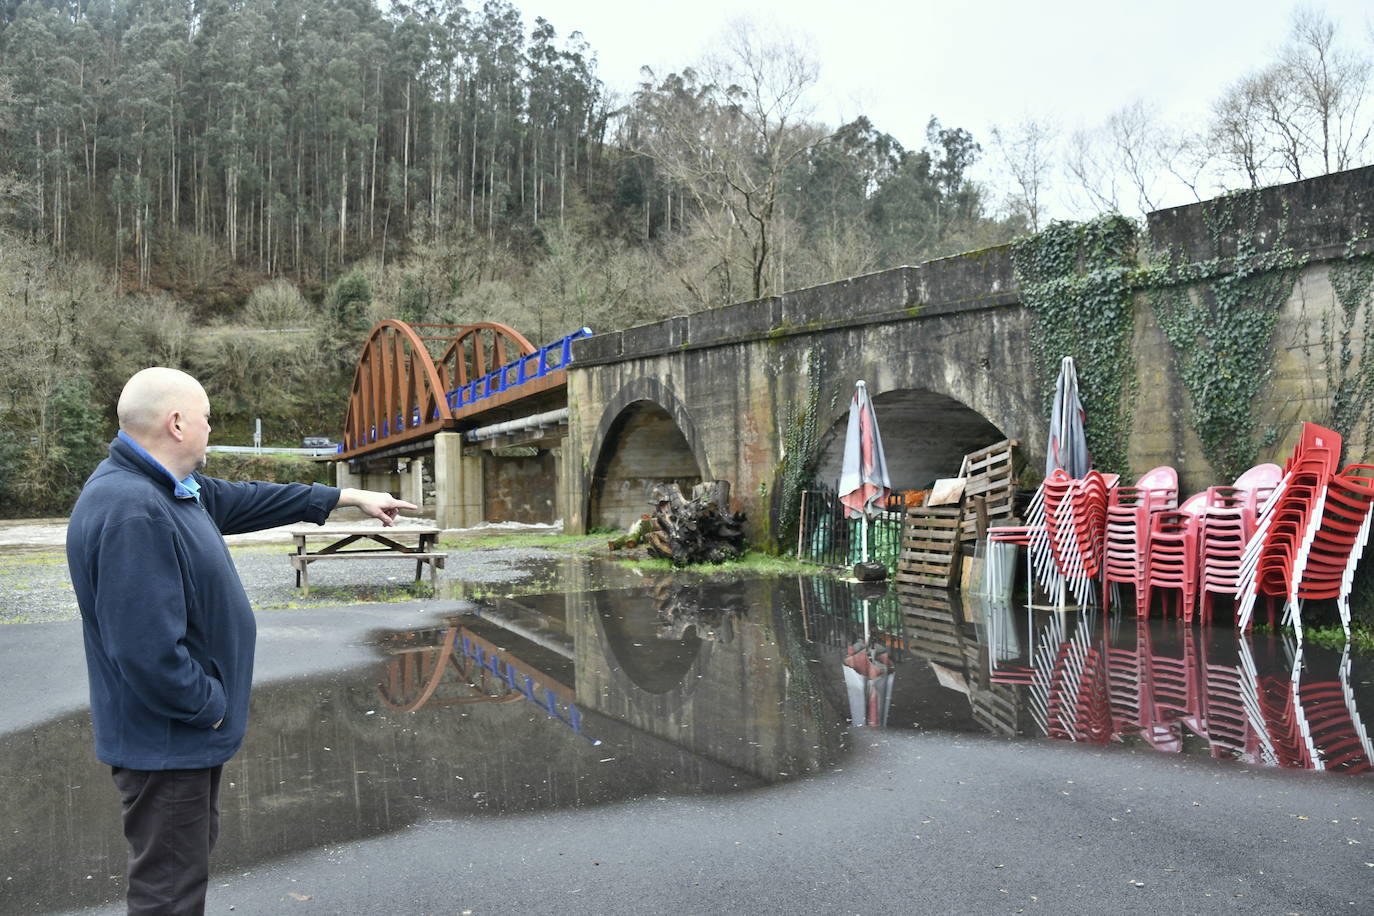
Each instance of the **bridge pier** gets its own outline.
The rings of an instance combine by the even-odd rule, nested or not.
[[[464,455],[462,434],[454,432],[439,432],[434,437],[435,519],[440,528],[465,528],[474,526],[484,521],[483,460],[480,455],[469,457]]]
[[[335,477],[335,484],[339,489],[348,488],[362,489],[362,475],[353,471],[350,462],[345,460],[333,462]]]
[[[400,498],[410,502],[421,508],[424,504],[424,489],[423,485],[424,471],[424,460],[421,456],[408,460],[401,478],[401,489]]]

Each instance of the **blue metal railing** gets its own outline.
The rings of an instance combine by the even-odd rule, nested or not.
[[[570,360],[572,342],[592,335],[592,331],[585,327],[541,348],[533,353],[500,367],[481,377],[448,392],[446,396],[450,409],[455,410],[535,379],[544,377],[550,372],[565,368]]]
[[[454,649],[500,680],[504,681],[510,690],[521,693],[527,701],[532,702],[552,718],[567,726],[575,733],[595,746],[601,745],[601,741],[585,734],[582,729],[582,716],[576,705],[572,701],[562,702],[553,690],[536,682],[533,677],[518,671],[515,666],[503,660],[497,651],[492,651],[455,629],[452,636]]]
[[[553,371],[566,368],[570,361],[572,341],[592,336],[592,330],[585,327],[554,342],[446,393],[445,397],[450,410],[456,410],[487,398],[494,394],[517,387],[529,381],[544,377]],[[366,444],[374,443],[380,438],[387,438],[393,430],[399,432],[407,428],[421,426],[421,409],[413,407],[409,425],[405,421],[404,413],[399,413],[393,418],[383,419],[380,434],[375,424],[369,428]],[[431,421],[439,419],[440,414],[436,405]],[[340,442],[337,451],[342,454],[346,443]],[[350,447],[357,447],[359,443],[348,443]]]

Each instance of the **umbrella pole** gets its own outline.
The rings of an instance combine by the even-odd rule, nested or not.
[[[867,647],[870,641],[869,612],[869,602],[867,598],[862,601],[863,629],[863,638],[865,647]]]
[[[868,563],[868,518],[866,514],[860,518],[861,532],[861,562]]]

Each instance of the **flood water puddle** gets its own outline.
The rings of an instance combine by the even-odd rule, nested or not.
[[[642,797],[726,793],[769,786],[842,765],[859,729],[924,729],[1103,745],[1120,744],[1260,766],[1368,772],[1373,754],[1365,717],[1374,709],[1374,673],[1367,659],[1308,647],[1304,653],[1281,635],[1238,639],[1233,631],[1096,614],[1044,614],[963,599],[957,593],[868,591],[828,578],[709,580],[667,577],[611,587],[564,570],[555,592],[477,598],[469,612],[424,627],[377,634],[376,664],[319,678],[265,684],[255,690],[252,723],[244,748],[225,768],[216,870],[243,871],[283,856],[396,831],[429,818],[484,817],[598,805]],[[124,847],[108,771],[92,758],[89,717],[84,711],[6,736],[0,744],[0,793],[13,801],[0,842],[0,912],[24,913],[121,899]]]

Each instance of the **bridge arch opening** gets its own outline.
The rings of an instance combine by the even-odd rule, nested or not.
[[[954,398],[927,389],[896,389],[873,396],[873,403],[893,488],[897,490],[927,489],[935,479],[956,476],[965,454],[1007,438],[1001,430],[981,414]],[[821,438],[816,480],[828,486],[835,487],[841,471],[848,419],[848,405]]]
[[[653,487],[659,484],[676,483],[685,491],[703,480],[703,472],[684,432],[667,409],[652,401],[638,400],[630,403],[616,417],[605,436],[591,480],[587,521],[588,527],[610,527],[623,531],[651,509],[649,502]]]

